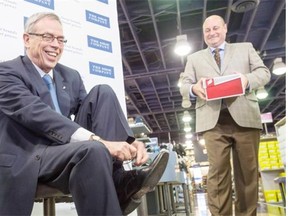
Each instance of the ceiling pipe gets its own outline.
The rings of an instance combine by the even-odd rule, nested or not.
[[[132,103],[133,106],[136,110],[139,115],[141,115],[141,112],[136,105],[133,100],[129,97],[127,92],[125,88],[125,94],[128,99],[129,102]],[[132,74],[132,72],[131,68],[126,59],[123,55],[122,58],[123,63],[130,74]],[[146,125],[148,125],[144,117],[143,115],[143,120]]]
[[[122,55],[122,61],[125,67],[131,76],[133,74],[132,71],[132,70],[128,62],[127,63],[127,59],[123,56],[125,55]]]
[[[152,77],[150,77],[150,80],[153,86],[153,88],[155,92],[155,94],[157,98],[157,100],[162,111],[162,114],[164,110],[163,111],[163,107],[161,101],[157,92],[156,88],[152,79]],[[167,125],[170,130],[171,128],[169,122],[166,115],[164,114],[163,113],[165,120]]]
[[[157,24],[155,18],[154,12],[153,10],[153,6],[151,2],[151,0],[148,0],[149,9],[150,11],[152,20],[155,33],[161,57],[162,62],[165,69],[167,68],[166,63],[163,52],[162,48],[159,34]],[[152,77],[150,77],[150,82],[151,82],[160,107],[162,111],[163,109],[163,107],[160,100],[159,96],[156,90],[155,85],[153,81]],[[170,125],[167,119],[166,115],[164,115],[164,117],[169,128],[171,130]]]
[[[260,51],[262,51],[264,48],[265,44],[266,44],[269,37],[279,17],[285,5],[286,1],[280,1],[279,5],[277,9],[274,14],[273,18],[270,24],[269,29],[266,33],[263,40],[262,39],[262,43],[260,47]]]
[[[132,24],[130,17],[129,17],[126,5],[124,2],[124,0],[119,0],[121,6],[126,19],[130,29],[132,35],[134,39],[138,50],[142,60],[145,68],[148,73],[149,71],[149,70],[147,62],[145,57],[141,49],[139,39],[136,32],[135,33],[134,27]],[[141,93],[140,93],[146,106],[149,111],[150,113],[151,111],[145,98],[143,94]],[[134,80],[135,84],[140,92],[141,92],[138,84],[136,81],[137,80]],[[157,121],[155,117],[155,115],[152,115],[156,122],[158,127],[161,128]],[[136,105],[133,101],[134,107],[136,107]],[[151,128],[151,126],[147,124],[147,126]],[[139,110],[138,111],[139,113]],[[144,116],[143,117],[144,119]]]
[[[134,29],[134,25],[133,25],[129,16],[128,13],[126,6],[126,3],[125,5],[124,0],[119,0],[121,6],[126,19],[130,29],[132,35],[134,39],[140,55],[143,62],[145,68],[148,73],[149,71],[149,70],[147,62],[145,57],[141,49],[139,39],[135,30]]]
[[[203,13],[202,18],[202,23],[204,23],[205,19],[206,21],[207,15],[207,0],[204,0],[203,2],[203,6],[202,15]],[[202,48],[203,50],[205,46],[206,46],[204,41],[204,37],[203,33],[202,34],[201,40]],[[203,28],[201,24],[201,33],[202,31],[203,32]]]
[[[192,105],[191,108],[187,109],[181,108],[176,108],[175,110],[175,108],[164,111],[165,114],[170,114],[176,112],[181,112],[181,116],[182,114],[185,110],[191,110],[192,112],[192,109],[194,113],[195,109],[194,107],[195,103],[196,102],[192,102],[193,105],[194,103],[193,107]],[[156,115],[163,114],[163,112],[161,111],[153,111],[153,113],[151,112],[142,112],[141,114],[142,116],[146,116],[155,114]],[[135,116],[139,114],[134,114],[129,116],[132,116],[130,117]]]
[[[147,77],[160,75],[167,74],[180,74],[180,71],[183,71],[183,67],[176,67],[174,68],[173,68],[165,70],[164,69],[158,70],[153,70],[153,72],[149,72],[144,74],[137,74],[129,75],[125,76],[124,80],[126,81],[127,80],[133,80],[139,78],[143,78]],[[139,73],[141,73],[140,71]]]
[[[261,111],[261,113],[264,113],[267,109],[268,111],[268,109],[272,103],[275,103],[275,101],[273,100],[269,102]],[[285,88],[286,90],[286,86],[284,86],[281,88],[280,89],[275,96],[278,97],[284,90]],[[270,92],[270,89],[271,91],[273,85],[268,89],[268,92]],[[278,79],[280,79],[280,77],[278,77],[273,84],[274,84],[275,84]]]
[[[156,36],[157,41],[160,53],[162,62],[163,63],[163,67],[166,69],[167,68],[166,63],[164,56],[164,53],[163,52],[161,43],[159,34],[156,20],[155,19],[154,11],[153,10],[153,6],[151,2],[151,0],[148,0],[149,7],[151,15],[152,21],[153,21],[153,25]]]
[[[180,4],[179,0],[176,0],[177,14],[177,20],[176,18],[177,22],[177,27],[179,35],[182,35],[182,31],[181,20],[180,5]]]
[[[180,0],[176,0],[177,16],[177,20],[176,18],[177,23],[178,35],[180,36],[182,35],[182,31],[181,18],[180,4]],[[182,55],[181,58],[181,63],[184,67],[185,66],[184,63],[184,59]],[[177,40],[176,43],[177,45]]]
[[[258,8],[257,6],[253,11],[252,15],[251,16],[247,25],[247,26],[244,38],[243,37],[243,42],[246,42],[251,28],[255,18]]]
[[[228,3],[226,12],[225,21],[225,22],[227,25],[228,27],[229,24],[231,12],[231,8],[233,3],[233,0],[229,0]]]
[[[274,120],[276,120],[277,121],[278,120],[279,122],[279,120],[283,118],[283,116],[286,116],[286,112],[287,111],[283,110],[279,112],[278,115],[274,116]]]

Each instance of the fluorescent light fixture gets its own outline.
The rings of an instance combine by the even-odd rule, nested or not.
[[[206,139],[202,138],[199,140],[199,144],[203,146],[205,145],[205,140]]]
[[[256,95],[258,99],[265,99],[268,95],[268,94],[264,87],[259,87],[261,88],[258,88]]]
[[[189,123],[187,122],[185,122],[184,132],[185,131],[187,133],[191,131],[192,129]]]
[[[191,139],[193,137],[192,133],[186,133],[185,136],[186,139]]]
[[[174,51],[177,55],[181,56],[185,56],[186,55],[191,51],[191,47],[187,40],[187,36],[186,34],[184,35],[180,35],[176,37],[176,42],[177,40]]]
[[[190,97],[189,93],[186,94],[188,95],[183,95],[182,98],[182,104],[181,104],[184,109],[185,107],[185,109],[190,107],[191,106]],[[179,77],[178,86],[180,88],[182,84],[183,78],[183,76],[184,72],[181,72]]]
[[[272,73],[276,75],[281,75],[285,73],[286,73],[286,66],[284,62],[283,63],[282,58],[276,58],[274,61],[273,70],[272,68]]]
[[[188,111],[186,111],[188,110],[184,111],[183,119],[182,117],[183,122],[190,122],[192,119]]]
[[[179,79],[177,85],[179,88],[182,86],[183,78],[184,72],[181,72],[179,76]]]
[[[193,146],[193,144],[191,140],[187,141],[186,139],[185,144],[185,145],[187,149],[191,149]]]
[[[183,108],[189,108],[191,105],[191,103],[190,99],[186,97],[182,97],[182,104],[181,104]]]
[[[182,82],[179,80],[177,84],[177,85],[179,89],[182,85]]]

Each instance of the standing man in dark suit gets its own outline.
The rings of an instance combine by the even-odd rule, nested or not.
[[[209,169],[207,186],[208,196],[208,204],[212,215],[233,215],[232,210],[232,190],[230,158],[230,154],[232,150],[233,166],[236,196],[235,201],[235,212],[237,216],[249,216],[256,215],[258,196],[258,148],[260,136],[260,131],[262,128],[259,105],[255,94],[255,90],[269,82],[271,74],[253,47],[250,43],[240,43],[230,44],[225,42],[227,30],[227,27],[224,21],[220,16],[212,15],[206,19],[203,25],[203,33],[205,42],[208,48],[195,53],[188,56],[182,83],[181,92],[183,97],[196,97],[196,132],[202,132],[206,143],[209,165]],[[243,86],[246,91],[243,96],[234,97],[210,101],[206,101],[202,82],[204,78],[210,78],[227,75],[236,73],[240,74]],[[214,58],[216,48],[220,49],[220,58],[221,62],[218,67]]]
[[[58,63],[64,48],[66,40],[63,35],[62,25],[58,16],[50,12],[33,14],[26,22],[23,37],[27,55],[0,64],[0,186],[0,215],[31,215],[37,183],[43,183],[67,193],[71,193],[79,215],[115,215],[128,214],[134,210],[140,202],[140,198],[157,184],[165,169],[168,159],[168,153],[164,151],[160,152],[151,165],[143,169],[128,171],[123,169],[122,162],[128,160],[134,160],[134,165],[139,166],[146,162],[148,157],[144,144],[135,140],[115,94],[109,86],[105,85],[95,86],[87,95],[79,73],[75,70]],[[48,74],[52,79],[52,83],[56,88],[56,96],[58,100],[54,102],[46,84],[42,77]],[[70,120],[72,114],[76,116],[74,121]]]

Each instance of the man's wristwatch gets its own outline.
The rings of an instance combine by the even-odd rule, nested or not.
[[[91,135],[89,140],[94,141],[100,141],[101,139],[102,138],[94,134],[93,134]]]

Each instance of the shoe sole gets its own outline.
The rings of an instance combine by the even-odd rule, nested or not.
[[[169,156],[169,151],[165,151],[161,150],[158,156],[156,156],[159,161],[157,162],[156,160],[157,166],[154,167],[154,168],[146,178],[143,184],[141,189],[138,191],[131,197],[129,202],[126,202],[129,204],[124,208],[123,212],[123,215],[127,215],[129,214],[137,208],[141,203],[141,197],[147,193],[153,190],[158,183],[162,176],[166,168],[168,162]]]

